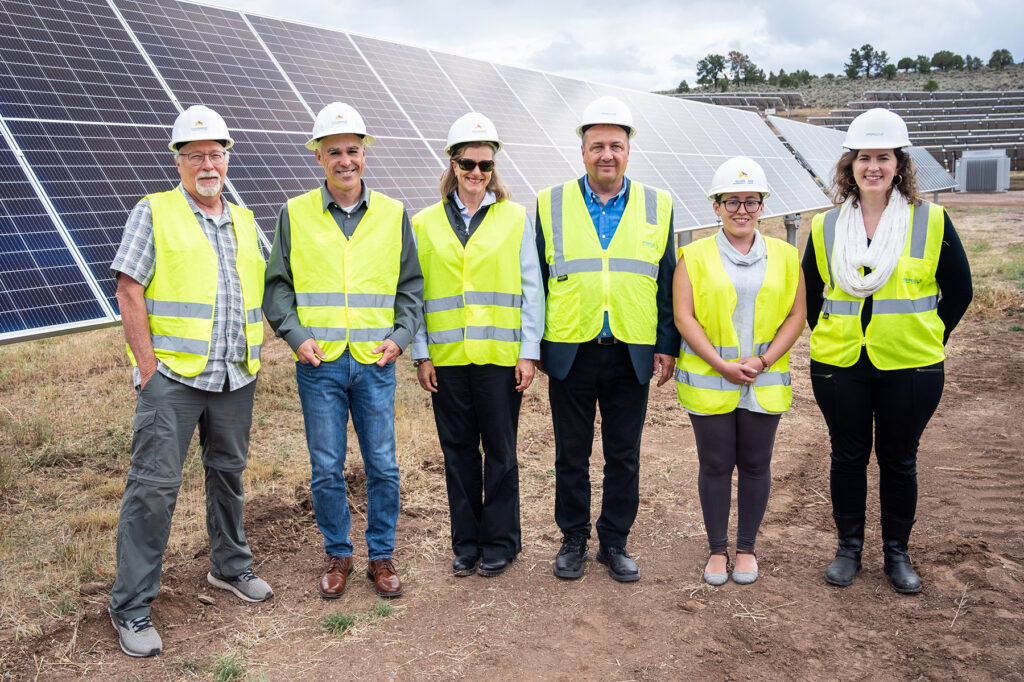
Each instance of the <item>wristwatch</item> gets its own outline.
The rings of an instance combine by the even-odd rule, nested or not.
[[[428,356],[428,358],[422,358],[413,360],[413,368],[417,368],[424,363],[432,361],[431,360]]]

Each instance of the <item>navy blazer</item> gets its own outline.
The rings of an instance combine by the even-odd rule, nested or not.
[[[670,229],[664,253],[659,263],[657,279],[657,305],[658,319],[655,345],[626,343],[638,381],[643,384],[649,382],[653,375],[655,353],[667,354],[674,357],[678,355],[681,337],[675,327],[672,302],[672,282],[676,263],[674,245],[673,212],[670,216]],[[558,380],[564,380],[572,367],[579,344],[541,340],[541,369],[551,377]],[[536,213],[536,241],[540,263],[542,279],[546,297],[548,293],[549,268],[545,256],[546,247],[539,207]],[[565,225],[566,229],[597,229],[589,219],[585,225]],[[578,179],[580,193],[587,192],[586,175]],[[629,195],[628,190],[624,198],[628,205]]]

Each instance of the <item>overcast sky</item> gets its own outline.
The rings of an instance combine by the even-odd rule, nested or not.
[[[902,56],[931,55],[942,49],[989,58],[994,49],[1008,48],[1017,62],[1024,59],[1024,29],[1020,0],[931,0],[926,3],[912,2],[854,3],[829,0],[762,2],[639,0],[568,2],[537,0],[438,2],[420,0],[214,0],[210,3],[314,24],[516,66],[532,68],[584,79],[645,90],[672,88],[683,78],[694,84],[697,60],[710,53],[726,54],[732,49],[745,53],[765,71],[808,69],[812,74],[841,73],[851,49],[867,43],[887,52],[893,64]]]

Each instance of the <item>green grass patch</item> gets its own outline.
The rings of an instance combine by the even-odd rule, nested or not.
[[[339,612],[333,612],[322,617],[320,621],[321,628],[329,634],[340,637],[359,623],[373,623],[386,618],[392,617],[396,612],[395,607],[388,601],[378,598],[376,604],[369,610],[363,613],[351,614]]]
[[[1018,324],[1014,324],[1009,327],[1009,331],[1013,332],[1017,332],[1024,331],[1024,326]]]
[[[245,668],[240,656],[236,653],[216,655],[209,669],[215,682],[231,682],[244,679],[245,675]]]

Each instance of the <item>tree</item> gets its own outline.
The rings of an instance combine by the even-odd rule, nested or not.
[[[943,50],[935,53],[931,60],[931,66],[942,71],[946,71],[953,67],[955,55],[950,50]]]
[[[882,67],[881,71],[881,75],[888,80],[894,79],[897,74],[897,66],[890,63]]]
[[[758,84],[763,83],[767,80],[762,69],[752,64],[747,69],[747,70],[743,80],[745,84]]]
[[[983,63],[981,57],[972,56],[968,54],[965,59],[965,66],[968,71],[975,71],[983,67]]]
[[[1013,65],[1014,61],[1010,52],[1006,49],[998,49],[993,52],[988,64],[989,67],[999,69],[1000,70],[1006,66]]]
[[[883,68],[889,65],[889,59],[886,51],[880,51],[874,53],[872,57],[872,64],[876,75],[882,75]]]
[[[852,49],[849,56],[849,62],[844,64],[846,74],[848,78],[855,79],[858,77],[860,72],[863,67],[863,59],[860,52],[856,49]]]
[[[728,66],[729,70],[732,75],[733,83],[738,84],[743,78],[749,65],[753,64],[752,63],[749,56],[738,51],[734,50],[729,52],[725,61]]]
[[[952,68],[955,70],[963,70],[965,63],[964,58],[959,55],[953,55]]]
[[[722,55],[714,54],[710,54],[697,62],[697,67],[698,83],[706,85],[715,85],[725,68],[725,59]]]
[[[686,92],[690,92],[690,87],[687,81],[685,79],[680,81],[680,82],[675,91],[679,93]]]
[[[861,62],[865,77],[870,77],[876,56],[874,48],[869,44],[864,44],[860,49]]]
[[[929,92],[933,92],[939,90],[939,85],[937,81],[933,79],[929,79],[923,86],[922,90]]]
[[[729,80],[727,77],[723,77],[718,80],[717,85],[721,92],[726,92],[729,87]]]
[[[905,57],[900,59],[897,65],[898,69],[908,73],[911,71],[916,69],[917,63],[915,59],[910,57]]]
[[[919,73],[926,74],[930,72],[931,68],[931,60],[927,56],[923,55],[917,55],[916,61],[917,69]]]

